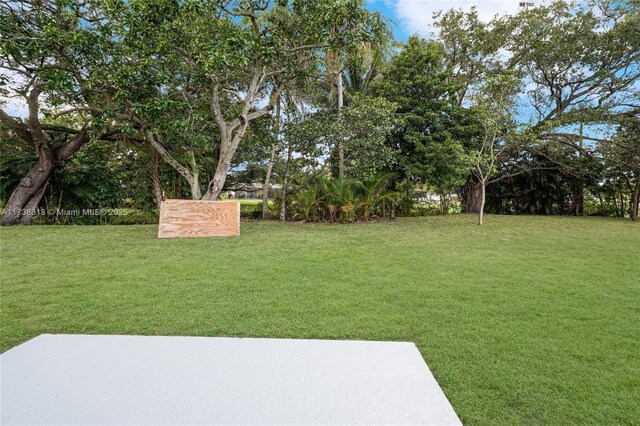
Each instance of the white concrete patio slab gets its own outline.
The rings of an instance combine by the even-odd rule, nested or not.
[[[413,343],[388,342],[229,338],[73,335],[41,335],[0,355],[1,424],[91,425],[176,424],[184,425],[207,424],[397,424],[446,425],[462,424]]]

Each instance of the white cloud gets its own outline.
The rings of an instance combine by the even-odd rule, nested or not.
[[[393,7],[399,24],[407,34],[411,34],[418,33],[423,36],[428,36],[433,30],[431,25],[433,21],[433,13],[442,10],[448,10],[452,8],[468,11],[472,6],[476,6],[480,20],[488,21],[497,14],[513,13],[517,11],[520,1],[516,0],[396,0]],[[543,1],[537,0],[532,3],[540,3]]]

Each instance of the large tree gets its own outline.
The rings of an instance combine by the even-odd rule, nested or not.
[[[472,136],[475,130],[471,117],[466,109],[459,106],[457,99],[458,86],[450,81],[450,73],[445,62],[441,45],[436,42],[423,40],[413,35],[383,71],[383,77],[371,85],[373,93],[383,96],[397,106],[395,117],[396,124],[387,139],[388,146],[396,155],[392,170],[396,176],[396,181],[405,181],[415,185],[425,183],[433,183],[443,193],[457,184],[467,169],[467,159],[463,147],[463,142]]]
[[[104,71],[105,62],[113,53],[112,47],[114,41],[103,35],[101,10],[93,5],[60,0],[2,2],[0,26],[0,68],[2,72],[4,95],[26,106],[26,118],[5,108],[0,109],[1,123],[35,152],[34,164],[13,191],[5,207],[2,217],[1,225],[29,224],[55,170],[60,170],[80,148],[94,139],[114,139],[122,133],[111,125],[116,111],[110,107],[107,80]]]
[[[594,130],[595,126],[613,127],[621,117],[637,114],[640,110],[638,83],[640,75],[640,10],[638,1],[620,2],[602,0],[593,2],[587,7],[577,3],[556,1],[547,6],[531,7],[525,6],[513,17],[502,20],[511,29],[506,47],[512,56],[508,63],[520,70],[529,88],[525,93],[526,105],[535,111],[528,129],[530,139],[538,139],[542,145],[558,144],[570,147],[576,154],[567,158],[564,164],[565,168],[573,166],[572,205],[571,214],[582,215],[585,185],[588,179],[581,167],[593,153],[593,147],[600,139]]]
[[[630,199],[629,212],[632,221],[637,221],[640,199],[640,121],[636,120],[632,120],[627,122],[620,126],[616,135],[612,139],[604,140],[600,143],[601,152],[604,154],[605,162],[610,172],[621,178],[631,195]]]
[[[394,162],[394,153],[386,143],[386,138],[393,126],[395,105],[383,98],[354,94],[338,116],[330,109],[323,108],[308,116],[297,132],[298,137],[313,143],[324,152],[322,157],[330,158],[336,155],[339,147],[342,147],[342,173],[332,173],[339,178],[345,177],[368,180],[375,176]],[[334,166],[331,161],[323,163]]]
[[[524,1],[515,15],[497,18],[488,23],[480,22],[474,10],[467,14],[457,11],[450,11],[440,15],[437,21],[438,37],[444,43],[446,63],[451,71],[452,80],[459,83],[458,100],[472,104],[470,97],[483,82],[508,70],[523,81],[520,91],[520,108],[514,108],[512,113],[519,121],[522,139],[530,141],[527,149],[542,154],[566,152],[563,147],[573,149],[574,155],[552,158],[558,167],[573,177],[572,187],[573,213],[581,214],[583,193],[588,177],[583,166],[595,152],[595,144],[601,140],[596,130],[597,126],[614,127],[621,119],[636,115],[640,109],[638,88],[640,52],[640,2],[636,0],[625,1],[597,0],[582,2],[556,0],[538,7]],[[470,211],[477,211],[480,186],[471,179],[466,203]]]
[[[111,11],[118,25],[113,27],[114,38],[123,40],[140,63],[123,63],[121,69],[162,64],[162,69],[149,77],[156,78],[155,89],[142,94],[136,105],[130,105],[135,123],[143,129],[150,143],[163,154],[164,159],[193,180],[194,176],[159,139],[161,135],[151,118],[158,109],[173,108],[169,103],[162,104],[167,93],[189,92],[190,96],[207,107],[208,119],[217,129],[217,166],[202,198],[212,200],[217,198],[224,186],[232,161],[252,122],[272,111],[284,87],[294,81],[315,74],[322,65],[327,50],[342,50],[371,38],[381,24],[377,16],[365,11],[360,0],[333,1],[327,0],[270,1],[266,0],[209,1],[199,0],[180,2],[122,0]],[[129,81],[121,80],[123,91],[140,93],[136,76]],[[324,28],[334,28],[331,33]]]

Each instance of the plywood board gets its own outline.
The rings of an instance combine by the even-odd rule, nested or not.
[[[240,203],[236,201],[212,201],[190,200],[164,200],[161,205],[158,234],[158,238],[198,237],[240,236]]]
[[[458,417],[414,344],[409,342],[342,341],[318,340],[147,336],[41,335],[0,355],[2,391],[1,396],[1,424],[92,425],[257,425],[325,425],[375,424],[460,425]]]

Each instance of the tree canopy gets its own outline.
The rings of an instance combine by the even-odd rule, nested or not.
[[[132,193],[137,209],[152,211],[164,196],[211,200],[263,184],[263,217],[269,217],[269,197],[282,217],[350,220],[397,214],[421,214],[435,198],[440,212],[447,213],[452,199],[464,210],[482,213],[485,205],[495,213],[602,214],[638,216],[637,130],[640,116],[640,3],[636,0],[554,1],[540,5],[522,3],[516,13],[482,21],[477,11],[445,10],[435,14],[435,33],[428,41],[414,34],[404,43],[395,42],[384,17],[367,10],[362,0],[86,0],[2,1],[0,28],[0,80],[3,99],[19,99],[28,112],[21,116],[5,106],[0,110],[2,146],[0,195],[4,204],[2,225],[31,223],[41,206],[57,199],[80,206],[129,206]],[[310,194],[324,194],[314,205],[327,205],[323,214],[296,209],[316,198]],[[347,193],[378,201],[360,209]],[[331,213],[340,202],[345,201],[343,215]]]

